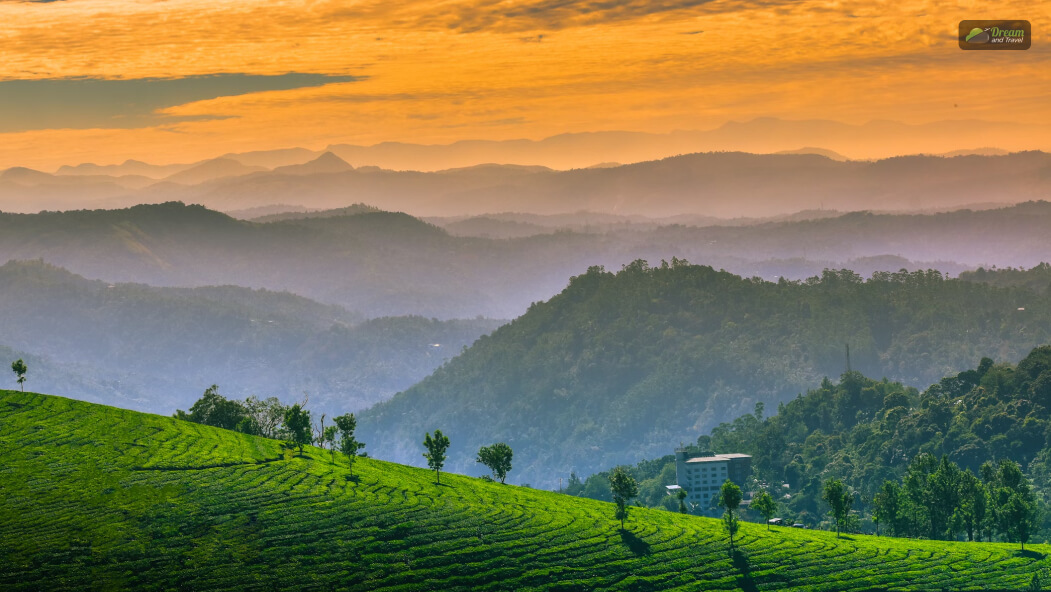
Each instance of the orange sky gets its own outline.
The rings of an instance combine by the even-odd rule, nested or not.
[[[541,138],[565,132],[615,130],[666,132],[678,129],[710,129],[727,121],[769,116],[790,119],[826,119],[858,124],[878,118],[913,123],[965,119],[1051,124],[1051,34],[1051,3],[923,1],[915,2],[684,0],[508,0],[382,1],[68,0],[48,3],[0,2],[1,80],[79,77],[103,79],[172,78],[222,73],[277,74],[296,72],[360,77],[357,81],[208,99],[165,108],[161,114],[175,118],[202,116],[122,130],[101,119],[93,129],[31,129],[0,133],[0,167],[23,165],[46,169],[80,162],[113,163],[132,157],[158,163],[193,161],[227,152],[298,146],[317,149],[331,143],[370,144],[385,141],[445,143],[463,139]],[[1023,52],[960,51],[955,37],[958,20],[1020,17],[1033,23],[1033,48]],[[68,109],[77,110],[77,96],[68,96]]]

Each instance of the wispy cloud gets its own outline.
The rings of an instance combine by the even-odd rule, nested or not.
[[[652,131],[713,128],[726,121],[772,116],[788,119],[826,118],[855,123],[884,118],[915,123],[953,118],[1007,119],[1051,124],[1046,73],[1051,65],[1051,36],[1039,26],[1032,50],[1021,52],[963,52],[956,47],[955,30],[959,19],[1018,12],[1015,0],[987,0],[978,7],[945,0],[885,4],[862,0],[325,0],[75,0],[44,3],[0,0],[3,66],[0,86],[0,164],[26,164],[26,154],[54,154],[36,161],[58,165],[81,153],[85,158],[123,160],[133,148],[138,158],[183,161],[223,152],[287,146],[396,141],[443,143],[470,138],[503,139],[609,129]],[[1036,24],[1051,22],[1051,2],[1025,6],[1025,18]],[[286,75],[290,71],[356,76]]]
[[[218,118],[209,115],[175,116],[163,112],[165,109],[194,102],[267,91],[296,89],[359,80],[352,76],[331,76],[322,74],[294,73],[267,76],[238,73],[228,73],[178,78],[107,79],[81,78],[0,80],[0,133],[42,129],[124,129],[146,127],[174,122]]]
[[[422,15],[420,19],[421,24],[439,24],[447,28],[465,32],[488,30],[506,32],[544,30],[556,30],[578,26],[586,26],[635,20],[652,15],[687,10],[710,3],[715,0],[533,0],[524,2],[513,0],[476,0],[445,5],[445,10]]]

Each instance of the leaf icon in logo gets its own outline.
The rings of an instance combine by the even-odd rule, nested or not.
[[[972,43],[988,43],[991,37],[988,32],[980,28],[973,28],[966,37],[965,41]]]

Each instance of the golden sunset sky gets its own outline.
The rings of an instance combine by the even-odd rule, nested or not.
[[[51,2],[0,2],[0,168],[19,164],[44,169],[81,162],[112,163],[132,158],[158,163],[187,162],[231,152],[299,146],[317,150],[335,142],[367,145],[382,142],[447,143],[465,139],[537,139],[568,132],[623,130],[660,133],[714,128],[726,122],[768,117],[796,120],[824,119],[854,124],[883,119],[915,124],[949,120],[976,120],[1051,125],[1051,3],[951,1],[900,2],[740,0],[440,0],[436,1],[68,0]],[[1027,51],[961,51],[957,45],[958,21],[985,18],[1029,19],[1034,29],[1033,48]]]

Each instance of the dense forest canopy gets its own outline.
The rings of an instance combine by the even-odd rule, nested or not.
[[[757,401],[772,407],[845,370],[848,344],[852,370],[922,388],[986,355],[1001,361],[1021,358],[1034,346],[1051,341],[1051,299],[1024,287],[1002,287],[947,278],[937,271],[878,273],[866,281],[853,272],[830,270],[804,281],[750,279],[673,259],[654,268],[639,260],[612,274],[597,266],[576,277],[562,293],[486,337],[419,384],[362,414],[361,430],[379,457],[419,463],[410,445],[419,433],[438,427],[455,438],[449,461],[453,471],[474,471],[468,454],[491,441],[505,441],[516,449],[516,476],[519,480],[552,488],[572,471],[580,475],[668,453],[676,442],[693,440],[720,423],[752,410]]]
[[[697,438],[695,452],[742,452],[753,456],[753,479],[747,484],[753,494],[765,490],[776,495],[779,516],[811,525],[827,524],[827,507],[821,499],[823,482],[839,478],[855,494],[856,528],[874,532],[873,517],[882,518],[884,532],[913,537],[987,539],[998,532],[1011,540],[1010,528],[994,525],[1002,481],[1019,481],[1022,477],[1006,478],[1017,464],[1026,480],[1019,489],[1027,492],[1031,482],[1033,501],[1043,509],[1051,493],[1051,346],[1036,347],[1016,365],[982,358],[975,368],[944,378],[923,391],[885,380],[872,380],[855,371],[844,373],[836,383],[826,379],[818,386],[777,407],[777,413],[765,418],[762,406]],[[663,485],[675,483],[675,458],[669,455],[626,468],[640,483],[640,504],[676,510],[677,501],[667,495]],[[608,500],[605,472],[581,480],[575,476],[564,491],[572,495]],[[1041,539],[1051,533],[1051,514],[1037,512]],[[980,484],[990,492],[968,506],[968,490],[972,499]]]

